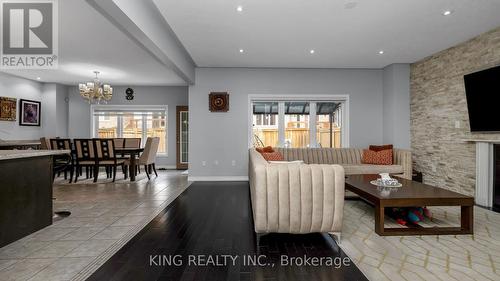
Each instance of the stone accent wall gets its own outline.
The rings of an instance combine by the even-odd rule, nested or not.
[[[468,195],[474,195],[475,189],[475,144],[465,142],[464,139],[475,138],[500,139],[500,134],[472,134],[470,130],[463,75],[500,65],[500,27],[456,46],[424,59],[411,65],[411,143],[415,169],[424,173],[424,182]],[[460,121],[460,128],[455,128],[456,121]]]

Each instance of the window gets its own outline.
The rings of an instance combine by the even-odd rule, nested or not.
[[[256,146],[276,146],[279,144],[278,137],[278,125],[277,121],[278,109],[278,102],[256,102],[252,105],[253,109],[253,118],[252,129],[254,137],[253,136],[253,141]]]
[[[309,147],[310,145],[309,115],[309,102],[284,102],[285,108],[284,114],[285,122],[285,147],[299,148],[304,147]]]
[[[118,133],[118,120],[117,116],[113,116],[107,115],[105,116],[98,116],[99,120],[98,121],[99,125],[98,130],[98,136],[104,138],[117,138],[118,136],[117,131]]]
[[[257,98],[251,101],[252,119],[251,137],[253,146],[272,146],[297,148],[314,147],[326,147],[337,148],[348,146],[348,137],[343,128],[344,115],[348,100],[348,96],[341,96],[338,100],[334,99],[323,98],[316,100],[303,100],[294,96],[289,99],[283,98],[279,100],[274,100],[270,97],[260,100]]]
[[[93,137],[106,138],[142,138],[142,145],[145,144],[147,137],[160,137],[160,142],[158,150],[158,154],[167,154],[167,107],[147,106],[133,107],[106,105],[98,105],[91,108],[93,119]]]
[[[341,104],[332,102],[317,102],[316,105],[316,126],[317,142],[319,147],[339,148],[343,146],[341,146],[341,125],[340,127]]]

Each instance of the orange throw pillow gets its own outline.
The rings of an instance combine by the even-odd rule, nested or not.
[[[256,150],[257,152],[262,153],[270,153],[274,152],[274,149],[270,146],[266,146],[268,147],[256,148]]]
[[[284,161],[284,159],[283,155],[279,152],[272,152],[268,153],[264,152],[262,155],[266,161]]]
[[[385,165],[392,165],[393,163],[393,153],[392,149],[388,149],[379,151],[375,151],[367,149],[364,149],[363,154],[362,163],[364,164]]]

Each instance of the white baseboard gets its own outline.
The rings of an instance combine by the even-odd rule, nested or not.
[[[155,168],[160,169],[167,169],[169,170],[178,168],[175,166],[177,165],[159,165]]]
[[[249,180],[248,176],[188,176],[188,181],[247,181]]]

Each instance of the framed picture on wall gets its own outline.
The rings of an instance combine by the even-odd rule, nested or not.
[[[20,99],[20,116],[19,120],[21,126],[40,126],[41,112],[41,103],[37,101],[28,100]]]
[[[17,110],[17,99],[13,98],[4,97],[0,97],[0,121],[14,121],[16,120]]]

